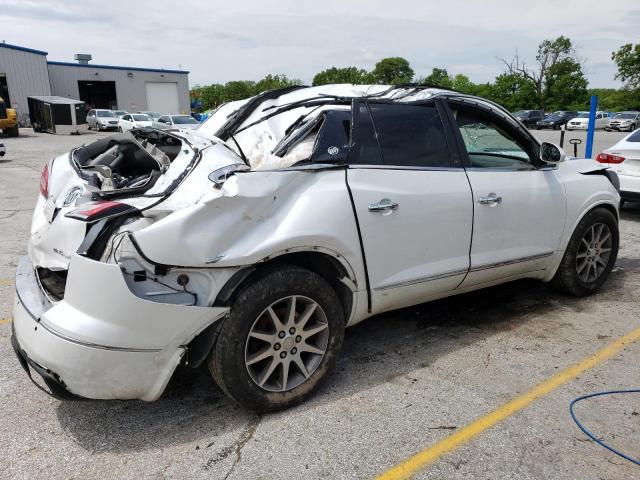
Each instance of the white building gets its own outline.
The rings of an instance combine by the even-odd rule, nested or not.
[[[77,55],[78,63],[47,61],[47,52],[27,48],[4,43],[0,43],[0,95],[17,110],[20,120],[28,111],[26,97],[38,95],[54,95],[81,100],[90,108],[107,108],[131,111],[151,110],[161,113],[181,113],[188,114],[190,110],[188,76],[189,71],[91,64],[87,62],[91,57],[87,55]]]

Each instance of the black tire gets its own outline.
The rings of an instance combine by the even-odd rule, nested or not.
[[[9,128],[5,128],[3,131],[7,136],[12,137],[18,137],[19,135],[19,128],[16,124],[16,126]]]
[[[631,132],[635,130],[636,129],[636,125],[635,124],[631,124],[633,125],[630,125],[629,132]]]
[[[618,223],[615,215],[605,208],[596,208],[589,212],[581,219],[573,233],[558,269],[551,283],[554,288],[564,293],[580,297],[590,295],[600,289],[607,279],[616,262],[619,245],[619,236]],[[594,279],[590,281],[583,281],[578,274],[578,253],[581,242],[591,227],[598,224],[604,224],[609,228],[611,235],[610,253],[603,271]]]
[[[232,303],[229,317],[225,320],[213,349],[208,359],[208,365],[213,378],[223,391],[246,408],[260,412],[280,410],[300,403],[315,391],[334,366],[342,347],[345,323],[343,310],[336,292],[322,277],[310,271],[294,266],[282,265],[275,269],[268,269],[259,273],[246,285],[241,288]],[[249,334],[254,324],[274,302],[292,295],[301,296],[311,300],[319,306],[328,326],[325,353],[313,371],[308,372],[309,376],[298,385],[286,391],[270,391],[258,385],[251,377],[245,358]]]

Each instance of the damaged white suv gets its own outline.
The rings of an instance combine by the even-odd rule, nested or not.
[[[287,407],[307,397],[330,371],[340,352],[345,328],[378,313],[521,278],[542,279],[573,295],[589,295],[604,283],[614,265],[619,245],[617,175],[593,160],[564,161],[564,152],[554,145],[539,142],[504,109],[488,101],[447,91],[415,87],[333,85],[313,88],[291,87],[222,106],[196,131],[169,132],[146,128],[107,137],[49,161],[44,167],[27,254],[18,265],[12,342],[21,364],[41,388],[60,398],[157,400],[179,363],[195,367],[207,362],[216,384],[244,406],[261,411]]]

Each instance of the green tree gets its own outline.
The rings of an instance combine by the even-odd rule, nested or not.
[[[449,89],[452,88],[453,80],[448,73],[446,69],[438,68],[436,67],[432,69],[432,73],[423,79],[421,83],[427,84],[427,85],[440,87]]]
[[[215,108],[224,103],[225,99],[225,89],[223,85],[219,84],[214,84],[206,86],[200,88],[200,98],[202,102],[204,111]]]
[[[626,83],[626,87],[632,90],[640,90],[640,43],[635,45],[629,44],[624,45],[616,52],[612,52],[612,60],[616,63],[618,70],[616,78]]]
[[[228,81],[224,86],[224,101],[226,102],[244,99],[250,97],[254,95],[256,86],[255,82],[246,80]]]
[[[451,88],[461,93],[470,94],[476,94],[477,87],[466,75],[462,74],[458,74],[453,77]]]
[[[587,90],[588,83],[582,71],[581,65],[572,59],[567,58],[557,63],[550,68],[548,72],[544,95],[545,99],[545,106],[550,110],[573,109],[578,109],[588,101]]]
[[[316,74],[313,79],[312,85],[317,86],[329,84],[338,84],[342,83],[353,84],[366,84],[372,82],[371,74],[365,70],[351,66],[342,68],[332,67]]]
[[[486,93],[489,99],[501,105],[510,111],[514,111],[528,108],[536,102],[536,93],[531,83],[523,75],[516,73],[503,73],[497,77]]]
[[[414,72],[407,60],[401,57],[389,57],[379,61],[372,72],[372,78],[375,83],[382,84],[397,84],[410,83],[414,76]]]
[[[263,78],[255,83],[254,94],[260,93],[264,91],[277,89],[295,85],[302,85],[302,81],[298,79],[289,79],[286,75],[282,74],[278,74],[274,75],[268,74]]]
[[[584,77],[581,64],[570,39],[563,36],[552,40],[546,39],[539,45],[534,67],[528,67],[525,61],[520,58],[517,52],[511,61],[502,60],[506,67],[509,74],[520,74],[532,85],[536,93],[536,103],[539,108],[548,109],[550,100],[555,106],[560,99],[559,90],[563,85],[571,87],[571,93],[561,96],[563,101],[569,104],[581,102],[586,90],[580,86]],[[581,77],[575,84],[565,77],[568,76],[577,75]],[[555,83],[559,86],[554,87]]]

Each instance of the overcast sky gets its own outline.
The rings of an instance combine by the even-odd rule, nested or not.
[[[591,87],[618,86],[610,53],[623,44],[640,41],[640,2],[636,0],[514,0],[436,0],[404,0],[384,1],[340,0],[221,1],[153,0],[63,1],[1,0],[0,19],[0,40],[49,52],[48,60],[73,61],[74,52],[93,54],[93,63],[190,70],[190,85],[242,79],[256,80],[268,73],[283,73],[310,83],[314,73],[332,66],[356,66],[369,69],[382,57],[401,56],[407,58],[418,75],[428,74],[434,66],[446,68],[451,74],[464,73],[475,82],[490,81],[503,70],[498,57],[510,58],[517,48],[523,58],[534,60],[536,48],[542,39],[565,35],[571,37],[583,62]]]

